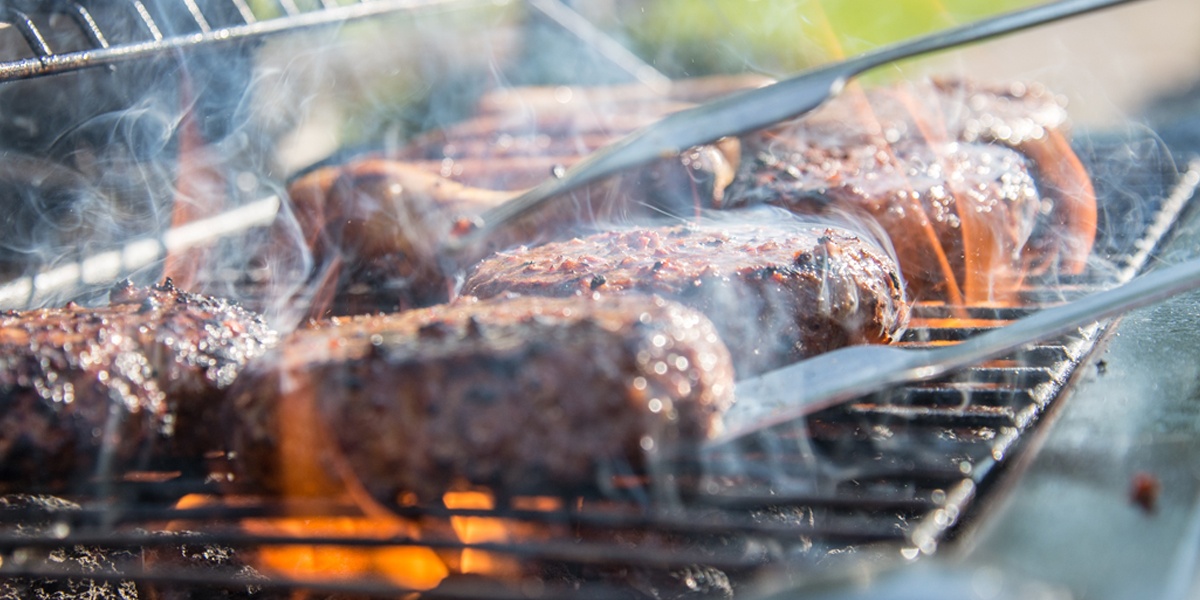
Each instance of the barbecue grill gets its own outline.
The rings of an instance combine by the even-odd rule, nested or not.
[[[864,576],[879,582],[878,592],[935,586],[957,596],[987,583],[996,594],[1046,591],[1030,581],[1014,586],[993,570],[998,565],[1051,577],[1021,558],[1012,520],[1054,525],[1037,507],[1055,494],[1050,465],[1072,465],[1069,459],[1040,463],[1036,450],[1082,446],[1057,441],[1051,426],[1078,423],[1081,417],[1065,411],[1114,378],[1124,354],[1113,353],[1109,375],[1094,357],[1110,343],[1114,324],[1102,323],[929,383],[902,386],[780,426],[755,437],[661,465],[653,481],[616,472],[602,496],[490,498],[432,505],[400,502],[387,508],[392,518],[422,524],[420,535],[339,530],[293,533],[285,526],[296,520],[341,523],[369,517],[360,505],[268,499],[220,481],[222,457],[213,457],[213,473],[205,476],[168,471],[133,474],[89,488],[71,503],[11,497],[0,512],[0,593],[36,582],[59,589],[119,591],[134,582],[144,590],[202,590],[196,594],[324,594],[400,595],[416,591],[429,598],[766,596],[798,590],[835,597]],[[53,81],[75,71],[142,69],[169,56],[173,64],[211,64],[214,56],[240,57],[267,37],[387,15],[460,8],[472,3],[427,0],[297,3],[282,1],[266,10],[251,2],[130,1],[100,7],[87,2],[3,3],[4,19],[26,47],[25,55],[0,63],[0,81]],[[1092,268],[1082,276],[1027,283],[1016,306],[917,305],[902,344],[917,346],[951,343],[1037,310],[1128,279],[1183,250],[1175,239],[1194,240],[1194,202],[1200,183],[1200,145],[1187,147],[1185,135],[1166,147],[1152,136],[1098,131],[1077,135],[1077,150],[1096,180],[1102,219]],[[6,307],[29,306],[92,294],[120,276],[154,278],[166,252],[216,245],[254,234],[280,206],[265,184],[241,190],[256,195],[217,216],[172,228],[159,215],[129,238],[13,278],[0,289]],[[418,549],[487,566],[447,578],[431,589],[379,577],[372,570],[346,577],[258,575],[237,558],[287,548]],[[662,77],[561,3],[535,2],[530,5],[538,20],[606,59],[608,75],[659,85]],[[205,110],[228,119],[235,109],[214,100]],[[1184,596],[1196,582],[1177,578],[1167,590]],[[1170,560],[1195,559],[1194,539]],[[229,132],[217,127],[202,134],[217,143]],[[1136,518],[1154,519],[1121,496]],[[1034,488],[1023,487],[1019,476],[1029,467]],[[46,160],[64,161],[75,154],[51,152]],[[966,565],[967,571],[942,572],[947,564]],[[1176,421],[1181,436],[1195,425]],[[32,141],[23,153],[43,147]]]

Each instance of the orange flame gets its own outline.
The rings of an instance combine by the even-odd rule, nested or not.
[[[466,544],[510,541],[512,534],[511,528],[501,519],[486,517],[450,517],[450,523],[459,540]],[[492,575],[513,574],[520,570],[515,558],[472,548],[464,548],[461,553],[459,569],[462,573],[475,573]],[[495,508],[494,500],[491,495],[482,492],[467,491],[446,493],[442,500],[448,509],[478,509],[491,510]]]
[[[296,514],[283,517],[243,519],[239,525],[251,535],[296,538],[296,543],[261,546],[255,556],[257,566],[266,573],[298,580],[340,581],[374,579],[416,591],[432,589],[452,574],[483,574],[496,578],[517,579],[523,572],[517,557],[475,548],[445,549],[443,542],[456,540],[467,545],[505,542],[548,535],[550,528],[497,517],[466,516],[402,518],[372,498],[338,452],[325,426],[311,389],[302,388],[289,395],[290,401],[277,412],[279,451],[276,464],[284,497],[291,500],[317,499],[349,503],[361,511],[362,515],[348,516]],[[445,494],[443,502],[448,509],[493,511],[497,505],[492,494],[481,491],[458,491]],[[513,498],[510,505],[516,510],[553,510],[562,506],[556,498]],[[203,503],[223,502],[236,504],[236,498],[185,497],[178,505],[182,510]],[[338,545],[339,539],[383,541],[377,546]],[[304,543],[308,537],[327,538],[319,544]],[[400,504],[415,504],[416,498],[400,497]]]
[[[407,589],[426,590],[434,588],[449,575],[449,568],[434,551],[427,547],[403,545],[372,547],[297,544],[284,546],[269,546],[259,549],[260,568],[269,573],[282,574],[294,579],[357,580],[368,578],[380,578]],[[391,520],[372,517],[322,517],[305,519],[246,520],[242,525],[251,533],[262,535],[342,537],[349,539],[401,539],[414,537],[415,526],[397,519]]]
[[[225,208],[225,179],[213,165],[215,161],[212,149],[207,146],[199,127],[194,109],[195,96],[190,81],[185,73],[181,82],[182,101],[185,111],[178,129],[179,144],[177,177],[174,203],[172,208],[171,227],[175,228],[217,214]],[[164,263],[163,276],[171,278],[182,289],[195,289],[199,284],[198,275],[209,252],[205,247],[169,250]]]

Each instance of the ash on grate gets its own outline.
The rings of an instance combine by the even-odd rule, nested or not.
[[[226,589],[172,584],[167,576],[165,582],[136,581],[122,576],[129,568],[152,574],[158,571],[197,574],[227,574],[233,572],[240,580],[266,580],[263,576],[242,561],[233,548],[212,544],[189,544],[186,539],[197,534],[190,532],[155,533],[179,538],[179,543],[143,548],[72,544],[65,541],[60,545],[44,543],[49,538],[61,538],[68,526],[72,513],[81,509],[79,505],[64,499],[47,495],[12,494],[0,497],[0,514],[9,511],[27,513],[29,517],[0,524],[0,535],[36,540],[40,543],[3,551],[2,564],[17,573],[35,573],[9,577],[0,572],[0,600],[274,600],[286,597],[285,593],[249,584]]]

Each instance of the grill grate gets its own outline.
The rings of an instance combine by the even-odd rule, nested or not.
[[[334,25],[391,14],[441,8],[464,7],[472,4],[471,0],[324,0],[299,4],[294,0],[281,0],[271,3],[256,3],[254,10],[246,0],[116,0],[102,3],[61,1],[43,3],[34,11],[26,11],[14,6],[0,3],[0,23],[11,25],[25,42],[25,55],[0,61],[0,82],[25,79],[136,60],[166,56],[178,51],[256,41],[272,35]],[[62,26],[63,19],[74,25],[75,31],[51,35],[57,30],[69,29]]]
[[[0,512],[0,585],[83,576],[101,582],[137,581],[140,586],[197,584],[230,590],[294,590],[391,595],[418,590],[392,581],[362,577],[323,580],[252,576],[238,562],[147,562],[146,555],[178,553],[182,544],[246,555],[271,547],[425,548],[441,554],[475,552],[525,565],[495,577],[454,576],[421,595],[431,598],[613,597],[758,594],[864,564],[890,564],[933,552],[977,515],[979,502],[1005,475],[1040,431],[1036,428],[1060,402],[1108,327],[1098,324],[938,380],[889,390],[664,468],[653,480],[615,476],[608,497],[499,499],[496,507],[390,506],[392,517],[422,524],[421,534],[263,534],[242,524],[363,517],[360,507],[340,504],[287,502],[250,496],[178,509],[176,501],[188,493],[217,497],[228,488],[186,477],[136,478],[106,487],[107,494],[86,497],[82,506],[15,504]],[[1132,214],[1121,202],[1152,202],[1137,227],[1102,226],[1095,267],[1089,278],[1028,287],[1028,305],[1017,307],[916,306],[913,326],[901,343],[918,346],[949,343],[1022,316],[1041,306],[1129,278],[1146,267],[1156,245],[1167,237],[1200,186],[1200,160],[1179,177],[1165,160],[1161,169],[1124,170],[1125,179],[1112,178],[1114,156],[1128,149],[1130,142],[1093,143],[1083,155],[1098,178],[1105,215]],[[454,532],[455,521],[483,518],[506,526],[501,537],[464,543]],[[44,557],[74,548],[115,555],[98,570]]]

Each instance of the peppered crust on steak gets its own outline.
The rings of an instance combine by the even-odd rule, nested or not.
[[[468,274],[461,294],[486,298],[508,293],[535,295],[600,297],[630,293],[656,293],[697,309],[712,319],[732,353],[740,377],[755,374],[794,360],[852,344],[889,342],[904,328],[909,310],[895,263],[877,246],[842,228],[790,222],[786,215],[778,223],[712,222],[683,226],[633,228],[498,253],[476,265]]]
[[[200,459],[205,451],[218,448],[221,437],[214,428],[223,390],[228,388],[247,361],[263,353],[277,338],[260,317],[224,300],[183,292],[167,282],[143,289],[125,281],[110,290],[110,304],[94,308],[75,306],[0,313],[0,487],[22,490],[51,489],[147,467],[164,458]]]
[[[1060,99],[1038,85],[990,86],[962,80],[933,80],[871,89],[864,93],[846,93],[803,118],[743,138],[744,157],[738,174],[720,206],[732,209],[765,202],[807,214],[850,210],[877,220],[891,238],[913,299],[972,303],[1007,301],[1027,273],[1055,272],[1078,273],[1085,267],[1095,234],[1097,204],[1090,179],[1066,138],[1066,112]]]
[[[752,206],[761,203],[784,207],[802,214],[863,214],[888,233],[913,300],[964,301],[977,302],[1001,299],[1006,290],[1015,290],[1024,273],[1024,262],[1019,258],[1034,229],[1040,205],[1039,192],[1020,154],[1000,146],[962,144],[954,147],[932,148],[926,145],[894,146],[887,151],[868,144],[836,149],[818,145],[798,145],[786,152],[782,146],[756,160],[760,168],[745,174],[734,206]]]
[[[644,470],[653,457],[685,448],[720,431],[722,412],[732,403],[733,375],[729,354],[708,319],[691,309],[655,297],[637,296],[582,303],[575,299],[517,297],[478,301],[473,299],[397,314],[343,318],[292,333],[267,358],[257,361],[239,380],[227,418],[242,483],[295,495],[322,495],[363,488],[379,501],[394,502],[401,492],[436,501],[444,492],[469,485],[487,485],[501,493],[570,491],[602,485],[607,475]]]

